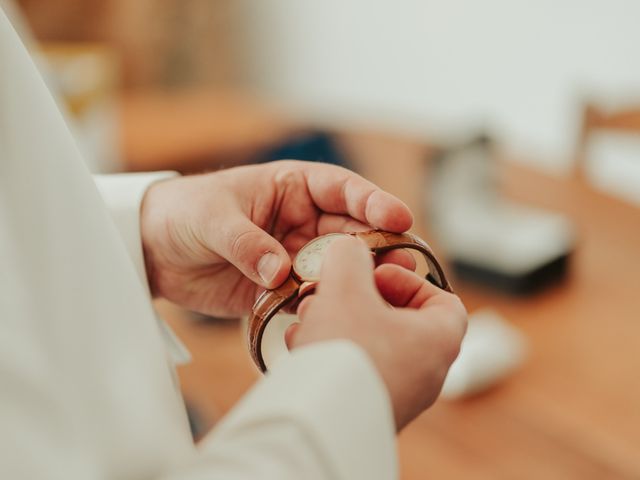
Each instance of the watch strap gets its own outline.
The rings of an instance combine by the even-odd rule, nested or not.
[[[267,326],[274,315],[282,308],[298,299],[301,284],[291,273],[287,280],[274,290],[267,290],[261,294],[254,305],[248,321],[247,340],[250,354],[255,363],[263,373],[268,371],[262,353],[262,339]],[[449,292],[453,291],[445,275],[443,270],[428,244],[418,237],[409,233],[400,234],[381,231],[369,231],[350,234],[363,241],[374,253],[379,254],[396,249],[412,249],[421,253],[426,260],[429,270],[426,279],[440,288]]]
[[[260,295],[253,307],[252,312],[248,320],[247,339],[249,351],[253,360],[263,373],[266,372],[267,368],[263,358],[261,345],[263,336],[267,326],[271,319],[278,311],[296,298],[299,287],[299,283],[291,276],[281,285],[273,290],[267,290]]]
[[[429,270],[426,279],[443,290],[453,292],[452,288],[444,273],[442,268],[429,245],[422,239],[410,233],[404,233],[400,234],[382,231],[355,232],[354,236],[365,242],[370,249],[377,254],[397,249],[412,249],[421,253],[426,260]]]

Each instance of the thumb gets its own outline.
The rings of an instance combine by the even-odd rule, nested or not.
[[[233,265],[252,281],[266,288],[273,288],[281,284],[289,274],[291,263],[288,253],[278,241],[245,217],[240,216],[224,223],[222,239],[220,244],[216,246],[217,253]]]
[[[372,256],[369,250],[363,242],[351,236],[345,236],[336,239],[328,247],[323,260],[318,291],[319,295],[327,293],[332,296],[343,297],[346,292],[368,295],[377,295],[373,274],[374,264]]]

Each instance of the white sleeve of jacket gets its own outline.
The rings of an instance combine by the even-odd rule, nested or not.
[[[177,172],[166,171],[154,172],[93,175],[94,181],[103,199],[129,254],[139,278],[145,289],[150,293],[143,252],[140,228],[140,211],[143,198],[146,191],[153,183],[178,176]],[[188,350],[165,321],[157,316],[158,324],[167,351],[174,366],[190,363],[191,356]]]
[[[198,453],[189,466],[163,478],[167,480],[223,479],[227,480],[262,479],[391,480],[398,477],[395,447],[395,431],[387,390],[368,356],[357,345],[345,340],[338,340],[309,346],[293,351],[291,355],[277,363],[272,371],[248,393],[199,446]]]
[[[366,355],[351,343],[333,342],[300,349],[273,369],[197,449],[189,437],[182,404],[176,397],[148,302],[129,263],[60,114],[34,66],[0,8],[0,218],[0,257],[4,261],[0,281],[0,444],[0,479],[79,479],[112,478],[138,480],[164,476],[172,480],[195,478],[252,479],[386,479],[395,477],[393,429],[386,391]],[[98,185],[141,276],[145,277],[139,227],[139,203],[148,185],[166,174],[150,177],[131,175],[98,179]]]
[[[123,239],[141,280],[146,287],[148,285],[141,240],[140,227],[140,211],[142,200],[146,191],[153,183],[177,176],[176,172],[162,171],[160,172],[115,174],[103,175],[94,175],[94,180]]]

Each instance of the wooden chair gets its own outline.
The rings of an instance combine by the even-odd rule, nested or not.
[[[587,151],[590,140],[594,133],[605,130],[622,133],[626,132],[640,134],[640,105],[614,110],[610,110],[593,103],[587,102],[584,106],[582,116],[581,128],[580,132],[574,160],[574,172],[576,177],[581,180],[586,181],[587,177],[586,168]]]

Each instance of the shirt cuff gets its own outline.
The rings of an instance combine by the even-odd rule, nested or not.
[[[348,479],[397,479],[398,472],[395,442],[395,425],[387,389],[369,357],[361,348],[346,339],[316,344],[293,350],[290,355],[279,361],[267,375],[234,409],[213,432],[211,440],[224,441],[224,437],[249,426],[279,419],[302,428],[302,438],[309,439],[309,445],[326,463],[332,473],[331,478]]]
[[[140,278],[143,284],[148,288],[148,281],[144,259],[140,229],[140,211],[142,200],[146,191],[153,183],[177,176],[176,172],[163,171],[163,172],[117,174],[105,175],[94,175],[94,181],[119,231]]]

